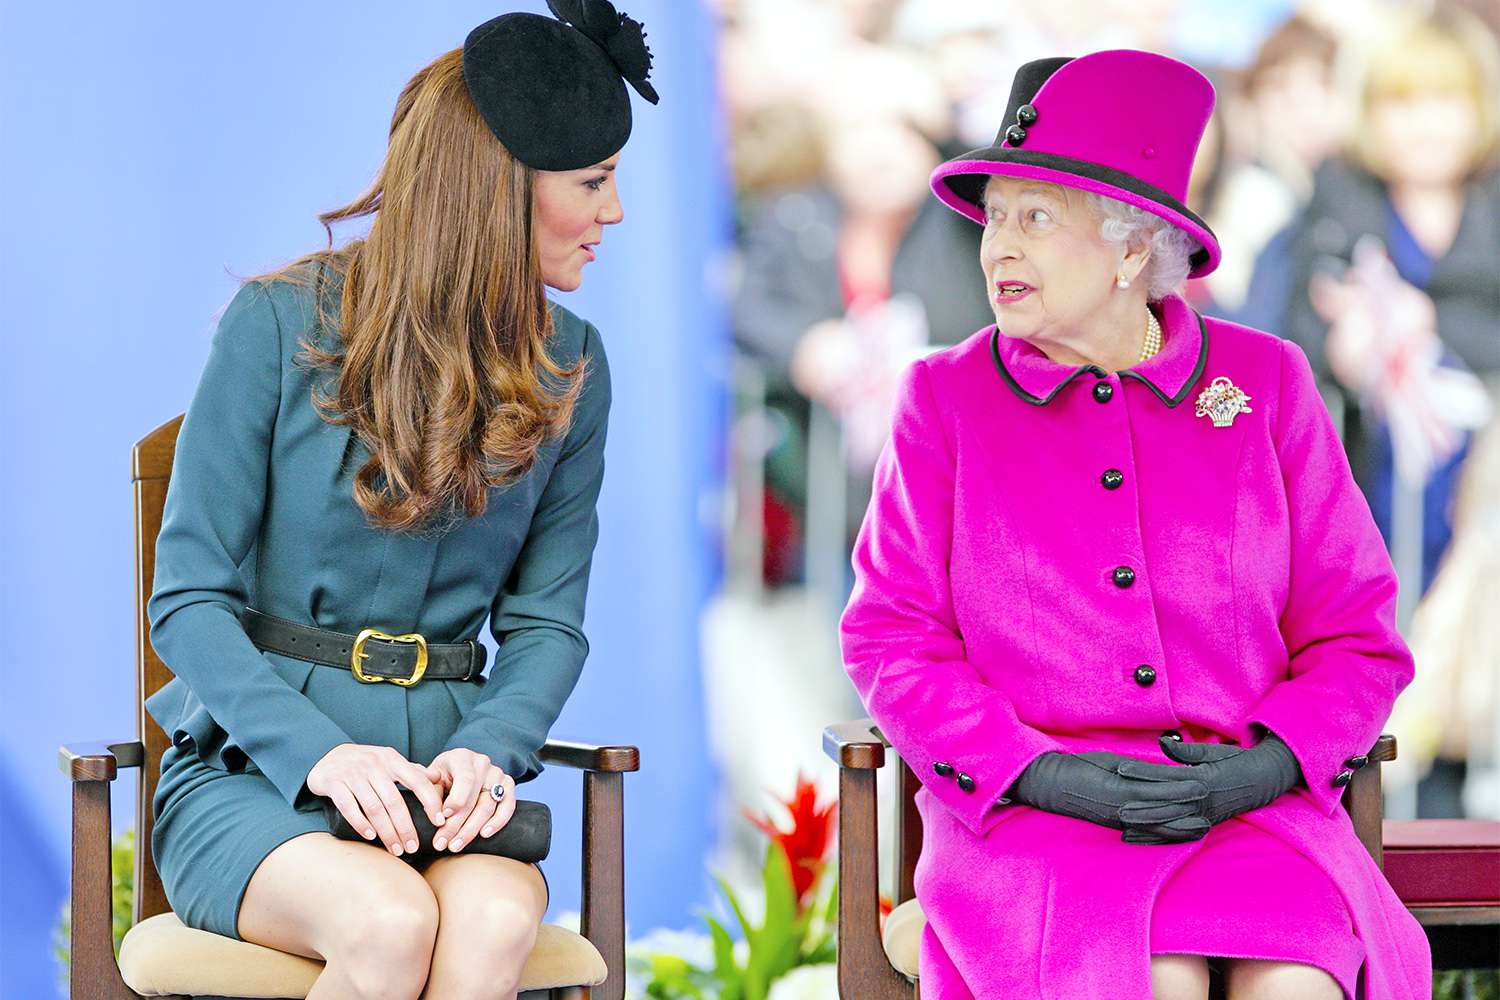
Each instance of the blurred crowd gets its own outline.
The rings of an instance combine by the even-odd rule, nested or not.
[[[1294,339],[1308,354],[1402,581],[1401,626],[1418,657],[1418,672],[1388,727],[1400,740],[1400,760],[1387,769],[1388,815],[1500,815],[1500,420],[1500,4],[1327,0],[1322,3],[1100,0],[965,4],[922,0],[714,0],[722,23],[720,62],[736,196],[736,510],[730,542],[731,576],[757,595],[819,589],[828,626],[848,591],[848,551],[869,496],[872,468],[887,431],[897,374],[916,356],[960,341],[993,320],[978,262],[979,228],[930,196],[927,175],[942,160],[995,140],[1016,67],[1030,59],[1124,47],[1154,50],[1191,62],[1213,81],[1219,98],[1192,175],[1188,204],[1212,226],[1224,249],[1221,267],[1186,291],[1195,309]]]

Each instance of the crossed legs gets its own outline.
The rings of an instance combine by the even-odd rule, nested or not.
[[[255,870],[241,905],[237,929],[243,939],[324,961],[325,968],[308,995],[308,1000],[458,1000],[514,1000],[520,972],[533,945],[547,902],[544,882],[535,866],[491,855],[454,855],[437,858],[420,871],[377,846],[317,832],[294,837],[274,849]]]

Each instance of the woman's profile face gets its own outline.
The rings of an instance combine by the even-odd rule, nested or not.
[[[595,247],[603,240],[603,226],[620,222],[624,216],[615,185],[615,170],[621,155],[617,154],[591,168],[563,171],[538,170],[534,187],[536,231],[543,280],[546,285],[561,291],[572,291],[581,285],[583,265],[595,259]]]
[[[1089,208],[1085,193],[1068,187],[1028,179],[993,176],[986,182],[981,201],[987,217],[979,251],[989,300],[1001,333],[1029,340],[1053,340],[1054,334],[1078,328],[1081,319],[1103,308],[1121,261],[1121,250],[1099,237],[1099,220]],[[1012,282],[1026,286],[1018,292],[1008,287]]]

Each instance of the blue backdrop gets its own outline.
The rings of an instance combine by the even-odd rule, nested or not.
[[[185,3],[71,5],[3,2],[0,12],[0,188],[6,193],[0,257],[5,346],[0,422],[7,430],[0,602],[3,682],[0,686],[0,887],[0,995],[26,998],[56,995],[49,940],[68,883],[69,786],[54,764],[59,742],[135,736],[130,448],[140,436],[185,408],[204,361],[214,320],[241,276],[270,268],[324,241],[315,213],[351,200],[376,172],[398,88],[424,63],[460,43],[470,27],[505,9],[545,10],[543,4],[284,2],[244,5]],[[636,126],[618,173],[626,221],[611,231],[581,290],[560,300],[600,327],[610,351],[615,396],[588,617],[592,655],[554,736],[640,745],[644,770],[626,779],[628,917],[632,933],[694,923],[693,908],[710,897],[701,862],[709,841],[714,777],[705,755],[697,651],[698,615],[719,574],[713,512],[720,482],[727,316],[713,282],[732,234],[713,71],[713,23],[700,4],[641,0],[625,8],[647,25],[661,105],[634,100]],[[559,831],[549,869],[556,914],[578,906],[579,776],[552,768],[527,793],[552,803]],[[127,776],[115,790],[115,829],[129,825],[135,781]]]

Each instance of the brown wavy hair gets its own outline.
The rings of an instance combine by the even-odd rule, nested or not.
[[[327,423],[352,426],[373,456],[354,475],[354,498],[373,525],[398,531],[415,530],[442,514],[450,524],[459,510],[471,517],[484,513],[488,491],[525,476],[545,440],[566,432],[584,378],[585,358],[566,368],[555,363],[545,348],[553,333],[534,236],[534,170],[514,158],[486,126],[469,96],[462,74],[462,49],[454,49],[418,71],[401,91],[391,122],[387,154],[367,192],[343,207],[319,214],[330,245],[249,281],[315,285],[318,319],[342,342],[332,351],[301,341],[310,368],[338,368],[337,389],[330,397],[313,386],[313,404]],[[373,215],[368,235],[333,248],[332,223]],[[325,313],[322,291],[327,270],[342,278],[338,317]]]

